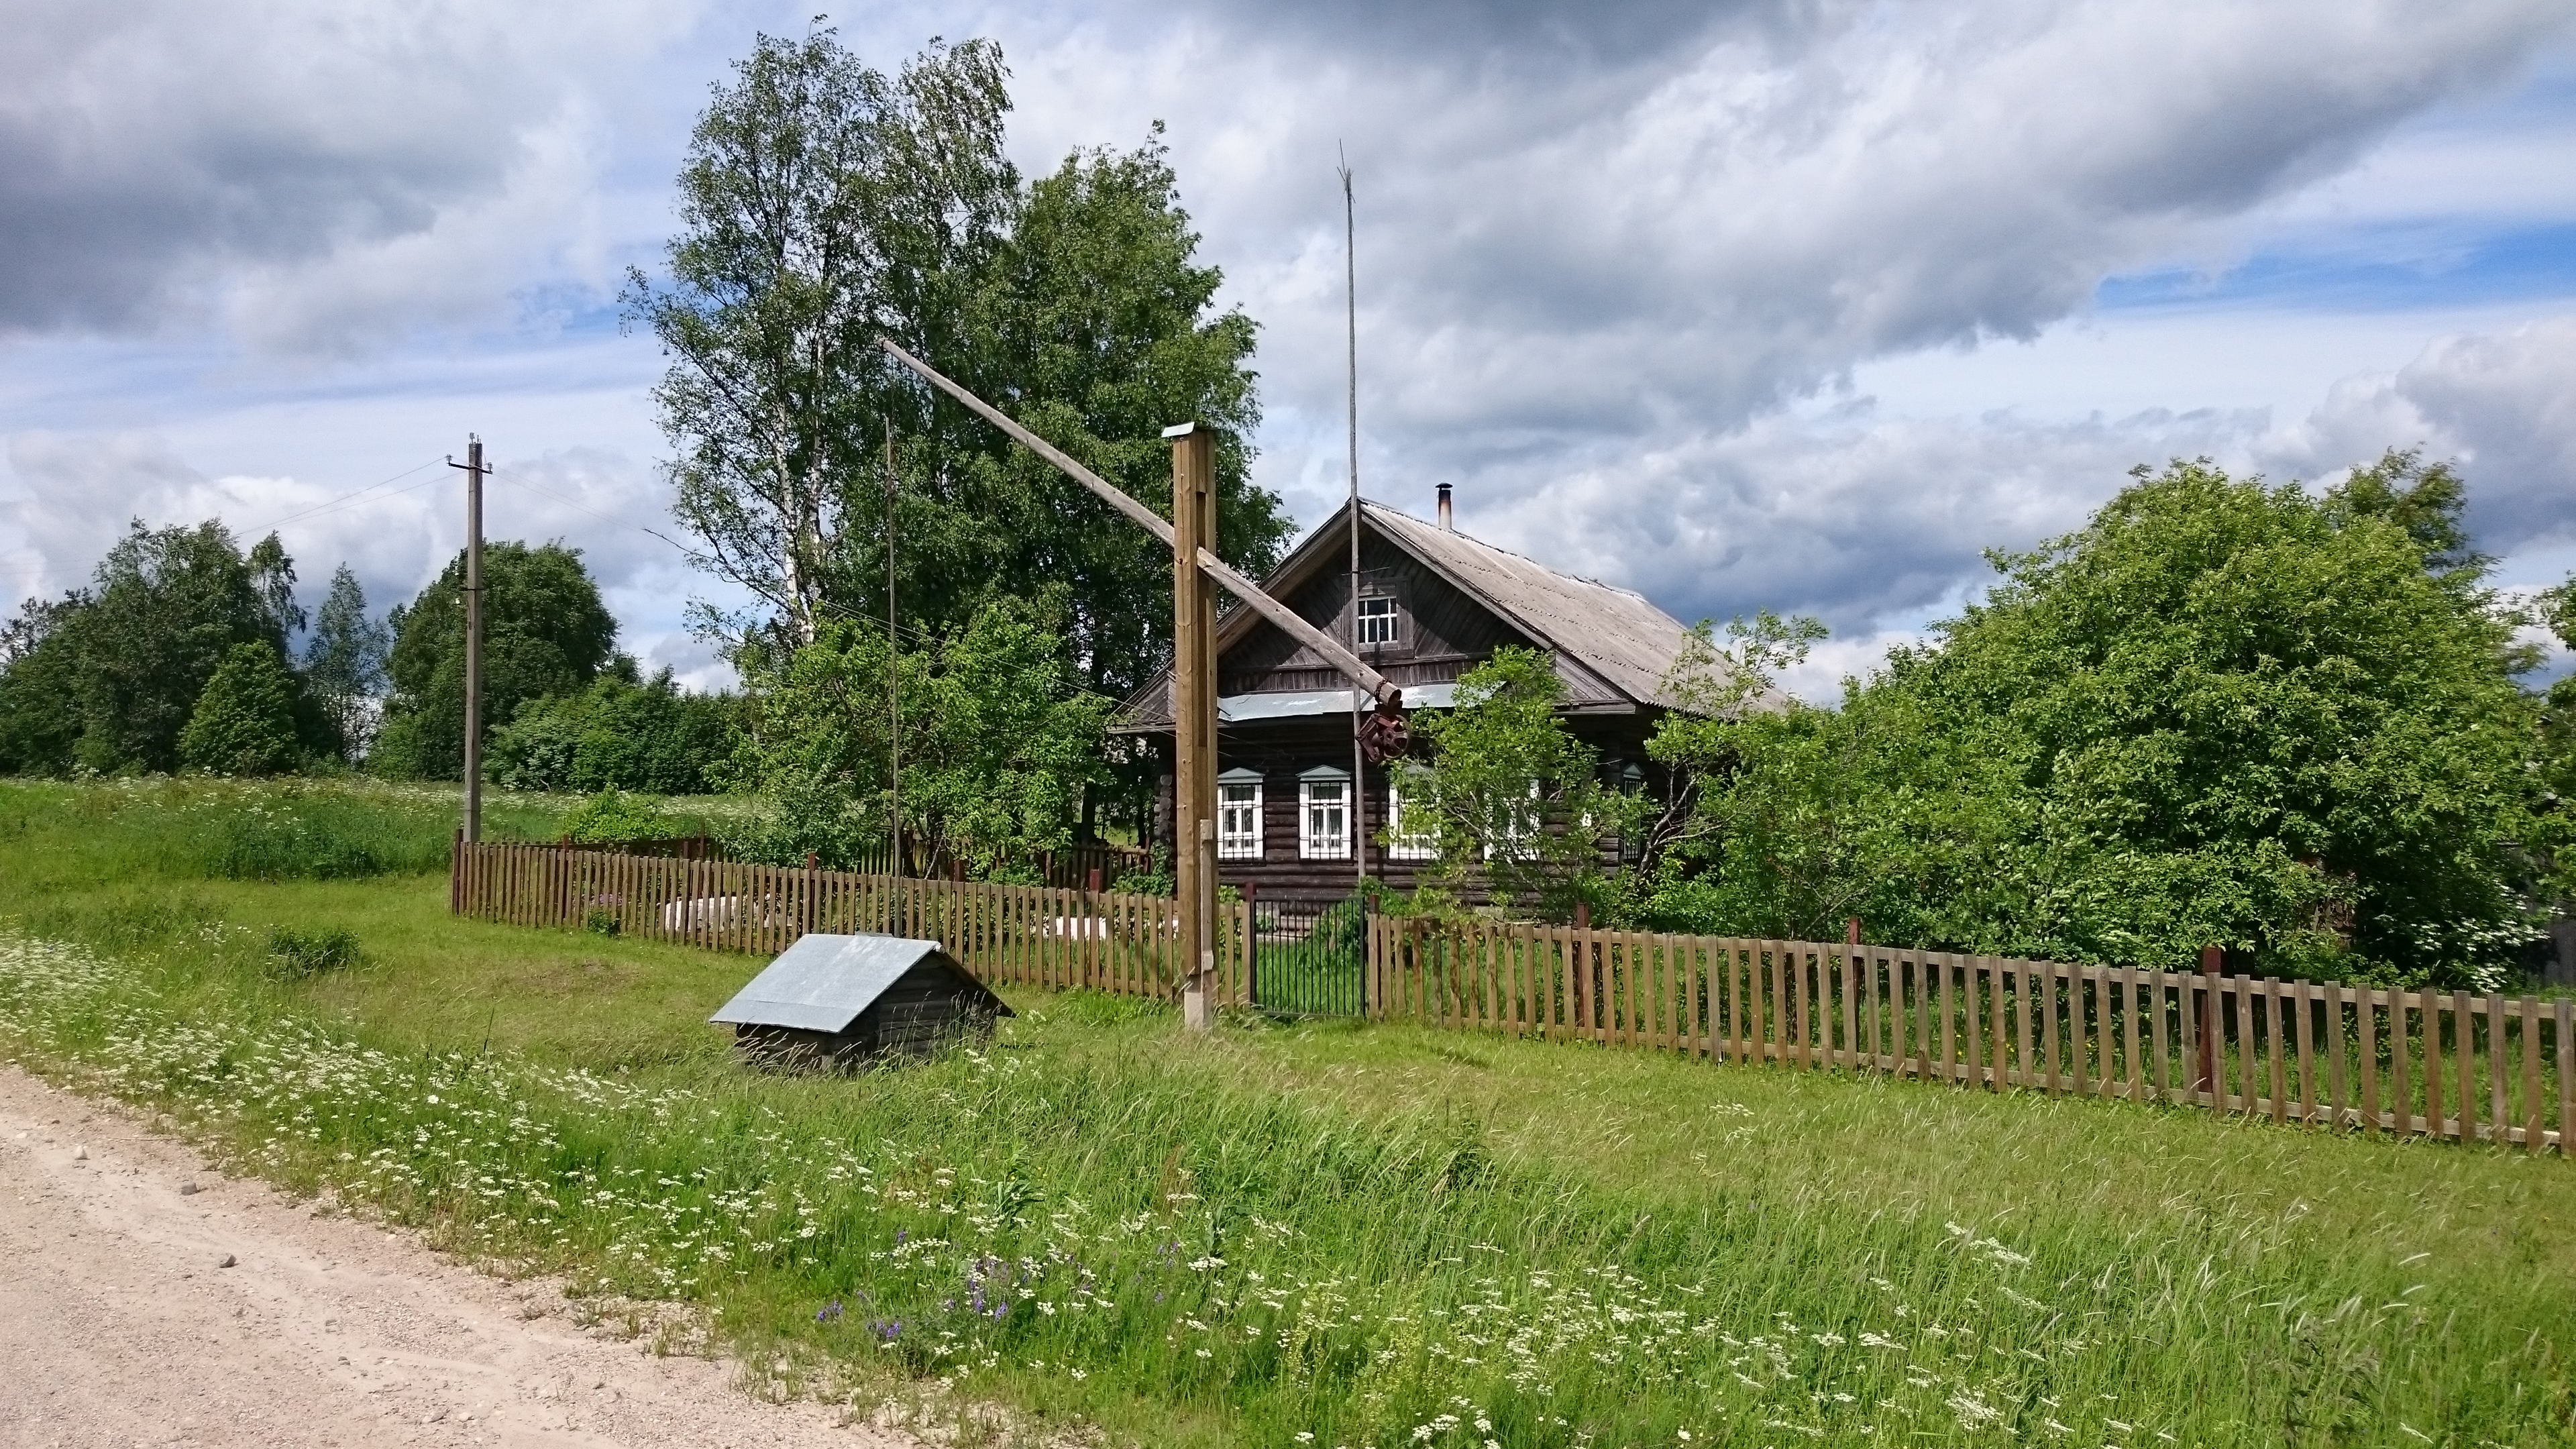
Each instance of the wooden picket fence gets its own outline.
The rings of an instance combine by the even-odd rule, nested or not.
[[[2015,1088],[2165,1102],[2359,1130],[2567,1150],[2576,1095],[2576,1002],[2065,964],[1857,945],[1684,936],[1502,923],[1444,923],[1371,917],[1367,998],[1373,1014],[1458,1028],[1676,1051],[1719,1061],[1881,1073],[1996,1090]]]
[[[1161,999],[1176,996],[1185,971],[1179,958],[1177,902],[1152,896],[633,855],[537,844],[458,841],[451,873],[451,909],[457,914],[509,924],[593,929],[749,953],[776,953],[807,932],[882,932],[938,941],[980,979],[1060,989],[1083,987]],[[1215,998],[1224,1005],[1249,1003],[1251,920],[1243,903],[1224,903],[1220,911]]]
[[[2374,1132],[2567,1150],[2576,1115],[2576,1002],[2103,967],[1872,946],[1702,937],[1509,923],[1441,922],[1370,916],[1358,1000],[1367,1014],[1440,1026],[1682,1052],[1714,1061],[1873,1072],[2000,1091],[2015,1088],[2164,1102]],[[880,931],[936,940],[985,981],[1171,998],[1181,983],[1177,904],[1169,898],[584,851],[562,846],[458,842],[451,879],[452,911],[516,925],[598,929],[742,952],[777,952],[808,931]],[[1230,1006],[1253,1002],[1253,919],[1247,902],[1221,905],[1216,1000]]]

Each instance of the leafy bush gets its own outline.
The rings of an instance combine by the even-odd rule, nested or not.
[[[660,803],[652,798],[609,788],[592,797],[564,820],[561,835],[577,843],[600,844],[666,839],[682,833],[680,820],[662,810]]]
[[[236,643],[206,685],[179,740],[181,757],[191,767],[234,776],[270,776],[294,768],[302,754],[296,718],[297,684],[274,647],[265,642]]]
[[[615,674],[604,676],[579,693],[546,696],[521,705],[511,723],[493,733],[486,757],[487,778],[511,789],[590,792],[612,788],[664,795],[707,793],[707,767],[725,760],[733,750],[738,700],[730,696],[681,694],[667,669],[643,684]]]
[[[271,928],[268,940],[268,957],[290,975],[309,975],[344,969],[358,963],[362,956],[354,933],[345,928],[325,928],[307,932],[283,925]]]

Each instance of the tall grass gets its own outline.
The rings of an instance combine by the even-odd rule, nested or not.
[[[846,1079],[756,1073],[695,1024],[751,964],[595,938],[451,921],[429,880],[401,887],[414,915],[350,913],[364,962],[311,976],[277,969],[263,918],[276,902],[380,901],[397,886],[214,884],[156,915],[142,898],[70,915],[92,946],[0,939],[0,1052],[169,1114],[245,1166],[302,1190],[328,1189],[493,1262],[560,1273],[596,1301],[680,1305],[749,1357],[819,1395],[911,1393],[1018,1405],[1041,1427],[1076,1419],[1123,1443],[1389,1446],[2015,1442],[2076,1445],[2563,1442],[2576,1433],[2576,1176],[2564,1163],[2475,1148],[2389,1145],[2126,1104],[2006,1098],[1397,1028],[1231,1024],[1212,1039],[1184,1038],[1167,1011],[1103,997],[1026,995],[992,1044]],[[425,1030],[423,995],[482,1002],[489,1016]],[[670,1045],[642,1059],[613,1042],[650,1028]]]

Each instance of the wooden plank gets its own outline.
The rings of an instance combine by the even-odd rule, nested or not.
[[[2142,975],[2149,998],[2148,1032],[2151,1043],[2150,1084],[2155,1101],[2169,1101],[2174,1099],[2174,1085],[2169,1077],[2171,1034],[2166,1007],[2168,992],[2168,974],[2151,970]]]
[[[2325,1005],[2326,1035],[2326,1052],[2328,1064],[2328,1102],[2331,1124],[2339,1129],[2350,1121],[2352,1102],[2348,1091],[2349,1081],[2346,1063],[2346,1032],[2344,1023],[2345,991],[2341,983],[2329,982],[2322,987]]]
[[[2293,1027],[2299,1095],[2299,1114],[2302,1120],[2312,1125],[2318,1121],[2316,1081],[2313,1041],[2314,1033],[2313,1016],[2315,996],[2310,983],[2301,980],[2287,983],[2286,988],[2294,1014]]]
[[[2140,974],[2133,962],[2121,967],[2121,1014],[2125,1095],[2129,1101],[2137,1101],[2143,1098],[2145,1081],[2140,1058]]]
[[[1884,1071],[1893,1069],[1894,1059],[1882,1030],[1881,1004],[1888,973],[1883,969],[1887,964],[1877,951],[1864,947],[1859,952],[1862,958],[1860,967],[1866,998],[1867,1055],[1871,1069]]]
[[[2443,1105],[2443,1072],[2441,1054],[2441,994],[2429,991],[2417,994],[2421,1006],[2424,1043],[2423,1069],[2426,1129],[2437,1140],[2445,1135],[2447,1114]]]
[[[2013,963],[2012,980],[2015,989],[2014,1025],[2017,1048],[2017,1071],[2012,1079],[2025,1086],[2039,1085],[2041,1079],[2037,1073],[2036,1047],[2037,1027],[2034,1017],[2037,1007],[2030,963]]]
[[[2557,1139],[2562,1161],[2576,1156],[2576,1001],[2562,996],[2554,1005],[2554,1045],[2558,1100]]]
[[[1767,1064],[1779,1058],[1771,1038],[1777,1037],[1784,1046],[1787,1038],[1786,1028],[1777,1024],[1782,1012],[1780,989],[1784,983],[1780,955],[1771,942],[1760,941],[1753,944],[1751,963],[1755,978],[1754,990],[1756,1035],[1752,1048],[1756,1061]]]
[[[2487,1040],[2491,1085],[2491,1102],[2487,1120],[2492,1124],[2494,1138],[2500,1147],[2508,1142],[2508,1129],[2513,1120],[2508,1084],[2509,1061],[2506,998],[2499,992],[2488,994],[2485,999],[2488,1022]]]
[[[2459,1139],[2464,1144],[2474,1144],[2484,1136],[2479,1124],[2476,1060],[2476,1026],[2479,1013],[2474,999],[2466,990],[2452,993],[2452,1012],[2455,1023],[2455,1046],[2460,1104]]]
[[[1847,943],[1841,953],[1837,984],[1840,992],[1841,1063],[1848,1070],[1858,1070],[1862,1057],[1858,1033],[1858,1010],[1857,995],[1860,980],[1857,962],[1858,952]]]
[[[1962,981],[1964,999],[1960,1030],[1965,1052],[1965,1081],[1978,1090],[2000,1090],[2003,1057],[1999,1048],[1989,1048],[1989,1014],[2002,999],[2001,980],[1989,958],[1969,957]],[[1981,1011],[1980,1001],[1989,1004]]]
[[[2392,989],[2387,994],[2389,1011],[2387,1032],[2390,1058],[2389,1085],[2394,1134],[2403,1137],[2417,1131],[2411,1078],[2412,1024],[2409,1019],[2410,994]]]
[[[1940,1079],[1944,1085],[1956,1084],[1958,1059],[1955,1048],[1956,988],[1954,980],[1958,958],[1949,952],[1938,955],[1940,979],[1939,985],[1940,1035]]]
[[[2540,1005],[2536,999],[2526,996],[2519,1001],[2516,1019],[2520,1037],[2523,1141],[2527,1151],[2536,1154],[2544,1149],[2545,1116],[2542,1093],[2541,1058],[2539,1043],[2541,1022]]]
[[[1787,954],[1787,967],[1792,977],[1794,993],[1794,1006],[1789,1020],[1795,1037],[1796,1065],[1803,1070],[1811,1065],[1809,1048],[1814,1024],[1814,1006],[1810,998],[1808,957],[1804,949],[1784,944],[1783,948]]]
[[[2383,1130],[2378,1062],[2379,1017],[2378,1012],[2380,993],[2366,987],[2359,990],[2355,1016],[2356,1036],[2355,1053],[2361,1080],[2360,1085],[2362,1119],[2366,1133],[2376,1134]]]
[[[2103,1096],[2115,1095],[2114,1031],[2115,1015],[2113,1007],[2112,971],[2108,968],[2086,968],[2094,1010],[2092,1027],[2097,1045],[2097,1070],[2091,1090]]]
[[[2066,970],[2058,962],[2044,962],[2037,967],[2042,983],[2037,1004],[2043,1012],[2041,1035],[2046,1061],[2043,1075],[2046,1090],[2051,1095],[2059,1095],[2068,1083],[2061,1072],[2061,1058],[2066,1045],[2061,1035],[2060,1016],[2072,1010],[2071,991],[2060,993]],[[2081,1042],[2075,1044],[2075,1054],[2081,1056]]]
[[[2271,1115],[2276,1125],[2287,1121],[2288,1095],[2285,1057],[2282,982],[2276,977],[2265,977],[2263,984],[2263,1023],[2267,1060]]]
[[[2236,1071],[2231,1083],[2243,1089],[2236,1105],[2249,1116],[2259,1109],[2262,1061],[2256,1033],[2253,991],[2256,983],[2250,978],[2228,978],[2228,1024],[2235,1043]],[[2222,1053],[2228,1042],[2221,1038]]]

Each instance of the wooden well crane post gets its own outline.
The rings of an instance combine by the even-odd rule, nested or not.
[[[1174,642],[1175,836],[1180,958],[1191,968],[1183,990],[1184,1021],[1194,1030],[1213,1026],[1212,999],[1217,945],[1215,778],[1218,766],[1215,601],[1219,587],[1313,650],[1365,692],[1376,716],[1400,716],[1401,690],[1325,631],[1304,619],[1217,555],[1213,434],[1195,421],[1163,430],[1172,447],[1173,517],[1169,522],[887,338],[879,344],[895,360],[984,418],[1170,547],[1174,557]],[[1401,730],[1373,731],[1384,749],[1401,748]]]

